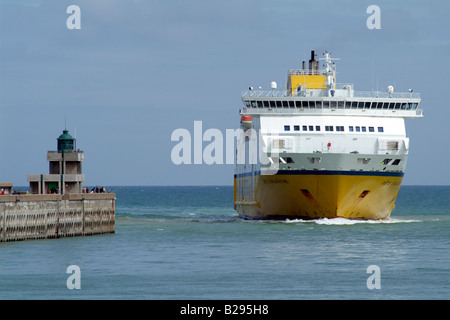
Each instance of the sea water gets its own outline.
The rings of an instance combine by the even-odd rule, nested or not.
[[[0,243],[0,299],[139,299],[162,300],[238,300],[365,299],[450,299],[450,186],[402,186],[391,219],[380,221],[358,221],[339,219],[264,221],[241,220],[233,209],[233,186],[182,187],[137,187],[111,187],[111,192],[116,192],[116,233],[106,235]],[[68,266],[78,266],[77,278],[79,289],[70,286],[75,275]]]

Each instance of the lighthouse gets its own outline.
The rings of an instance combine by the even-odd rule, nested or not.
[[[82,184],[86,177],[82,173],[82,163],[84,159],[84,152],[76,149],[76,140],[70,135],[68,130],[65,129],[61,135],[57,138],[57,151],[47,151],[47,159],[49,163],[49,174],[32,174],[28,175],[28,179],[30,186],[30,192],[33,194],[53,194],[82,193]]]

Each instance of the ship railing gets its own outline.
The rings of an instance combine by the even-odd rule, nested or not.
[[[247,91],[242,91],[241,96],[244,97],[287,97],[292,96],[291,91],[287,90],[245,90]]]
[[[296,97],[315,98],[319,97],[326,98],[334,98],[332,97],[328,97],[328,92],[323,89],[320,95],[306,96],[303,91],[293,96],[291,90],[277,90],[245,90],[241,92],[241,98],[259,98],[282,97]],[[353,98],[381,98],[404,99],[420,99],[420,93],[408,92],[396,92],[390,93],[382,91],[352,91],[352,94],[347,96]],[[343,88],[341,89],[353,88],[352,84],[340,84],[337,89]],[[340,94],[339,96],[334,97],[335,99],[342,98]]]
[[[353,97],[368,98],[386,98],[407,99],[420,99],[420,93],[408,92],[396,92],[390,93],[383,91],[354,91]]]
[[[326,75],[327,72],[326,69],[319,70],[309,69],[291,69],[290,71],[289,69],[288,75]]]

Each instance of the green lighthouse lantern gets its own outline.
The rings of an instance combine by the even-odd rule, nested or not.
[[[64,131],[63,129],[63,134],[61,134],[57,140],[57,144],[58,152],[64,152],[62,153],[70,152],[74,151],[75,147],[75,143],[76,139],[75,139],[67,132],[69,131],[65,129]]]

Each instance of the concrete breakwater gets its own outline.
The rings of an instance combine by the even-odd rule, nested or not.
[[[0,196],[0,242],[33,239],[43,239],[114,233],[115,229],[115,201],[116,195],[112,193],[78,193],[70,194],[56,194],[7,195]]]

